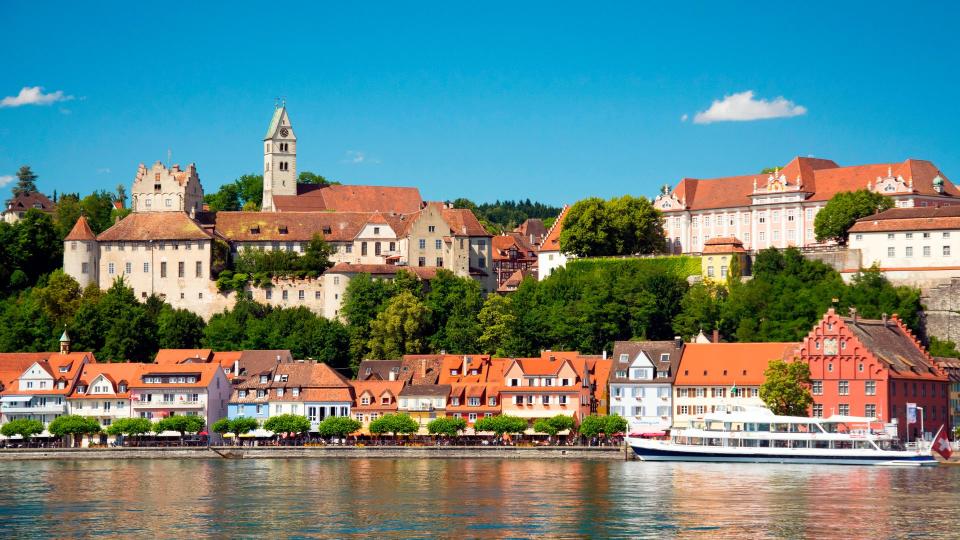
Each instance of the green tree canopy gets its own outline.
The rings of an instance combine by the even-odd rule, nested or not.
[[[230,433],[234,435],[234,440],[237,441],[241,435],[257,429],[259,426],[259,421],[254,418],[241,416],[233,419],[225,418],[221,418],[211,426],[211,430],[222,435]]]
[[[511,297],[493,294],[488,296],[478,315],[478,322],[482,330],[477,342],[480,352],[487,354],[491,354],[501,357],[509,356],[507,351],[514,334],[517,318],[513,313]]]
[[[24,418],[18,418],[9,421],[0,426],[0,433],[6,437],[21,436],[26,440],[33,436],[42,432],[44,428],[43,423],[37,420]]]
[[[427,430],[430,435],[440,435],[448,437],[456,437],[468,427],[466,422],[463,418],[447,417],[439,417],[427,423]]]
[[[288,414],[280,414],[282,415],[273,416],[267,419],[263,424],[263,428],[276,434],[296,434],[301,435],[310,431],[311,425],[309,419],[302,415]]]
[[[149,419],[143,418],[119,418],[114,420],[107,428],[107,433],[112,436],[126,435],[129,436],[138,436],[152,432],[153,425]]]
[[[627,255],[657,253],[663,252],[666,246],[663,228],[664,223],[662,213],[653,207],[652,203],[644,197],[638,198],[626,195],[607,201],[594,197],[579,201],[569,208],[564,219],[560,240],[561,250],[582,257]]]
[[[578,429],[580,434],[585,437],[590,438],[597,437],[606,432],[607,426],[607,421],[606,417],[597,415],[590,415],[583,418]]]
[[[519,434],[524,432],[528,428],[528,423],[526,419],[514,416],[501,414],[493,416],[480,418],[474,423],[474,430],[477,432],[493,432],[497,438],[501,438],[505,434]]]
[[[69,436],[75,439],[78,439],[86,435],[93,435],[102,432],[100,424],[95,418],[76,415],[62,415],[51,421],[48,427],[48,431],[53,435],[59,437]]]
[[[345,416],[328,416],[318,424],[317,431],[320,436],[328,438],[336,437],[343,438],[360,430],[362,426],[361,422]]]
[[[166,431],[174,431],[180,433],[181,438],[188,433],[198,433],[204,429],[206,423],[203,417],[191,415],[176,415],[166,417],[161,419],[154,424],[154,432],[159,433]]]
[[[814,228],[817,242],[832,240],[843,246],[847,243],[849,230],[854,224],[859,219],[893,207],[893,201],[890,197],[864,189],[853,192],[841,192],[834,195],[828,202],[816,215],[814,222]]]
[[[759,390],[760,397],[774,414],[792,416],[807,416],[809,408],[814,403],[810,390],[811,381],[809,367],[805,362],[786,362],[780,359],[770,360],[768,367],[764,373],[765,379]]]
[[[430,281],[430,290],[426,295],[423,303],[428,311],[428,328],[424,329],[426,334],[430,335],[430,348],[437,351],[442,350],[455,354],[474,352],[480,332],[477,316],[483,303],[480,285],[476,280],[466,277],[460,277],[445,269],[438,269],[436,277]]]
[[[393,298],[388,302],[385,310],[378,314],[376,318],[370,322],[370,338],[368,342],[370,353],[373,357],[383,359],[398,358],[405,354],[416,354],[421,353],[426,349],[425,336],[429,321],[429,309],[410,292],[404,291]]]
[[[370,433],[379,435],[382,434],[391,434],[395,435],[416,433],[419,429],[419,423],[407,414],[387,414],[370,422],[368,428]]]
[[[31,192],[38,192],[38,190],[35,182],[38,177],[38,175],[34,173],[29,165],[22,165],[16,173],[17,183],[12,189],[13,195],[18,195]]]

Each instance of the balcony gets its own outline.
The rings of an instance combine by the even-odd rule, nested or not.
[[[134,408],[144,409],[147,408],[151,409],[170,408],[202,408],[204,404],[200,401],[177,400],[167,401],[138,401],[134,400],[132,404]]]
[[[44,414],[62,414],[66,412],[66,404],[62,404],[58,405],[16,406],[10,406],[4,405],[0,410],[4,414],[35,414],[39,415]]]

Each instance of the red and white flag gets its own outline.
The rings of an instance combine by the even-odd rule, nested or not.
[[[932,450],[940,454],[945,459],[949,460],[952,455],[952,451],[951,446],[945,431],[941,429],[933,443]]]

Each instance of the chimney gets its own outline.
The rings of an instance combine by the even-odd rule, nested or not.
[[[850,307],[849,310],[850,316],[851,314],[853,324],[857,324],[858,322],[858,318],[857,309],[854,307]]]
[[[467,373],[468,366],[470,365],[471,359],[469,356],[464,356],[463,358],[461,374],[466,375]]]
[[[421,378],[425,378],[426,376],[427,367],[426,363],[426,359],[420,359],[420,370]]]
[[[714,343],[719,343],[719,331],[718,329],[714,329],[712,334],[712,338],[711,342]]]
[[[887,327],[888,325],[888,317],[886,312],[882,313],[882,320],[884,327]]]
[[[607,358],[607,351],[604,349],[602,355],[602,357],[605,361]]]
[[[396,373],[395,371],[391,369],[389,372],[388,376],[388,380],[392,382],[392,381],[396,381]]]
[[[239,375],[239,360],[235,360],[233,368],[233,374],[235,375]]]
[[[674,338],[674,342],[675,348],[680,349],[682,348],[683,344],[683,338],[680,336],[675,336]]]
[[[279,355],[276,355],[276,359],[277,363],[281,363],[281,355],[277,354]]]

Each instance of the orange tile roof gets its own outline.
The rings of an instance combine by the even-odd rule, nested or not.
[[[300,211],[377,212],[411,213],[420,210],[422,202],[418,188],[409,187],[346,185],[334,185],[322,187],[299,184],[297,196],[274,196],[274,203],[279,212]]]
[[[864,189],[880,177],[886,177],[889,172],[895,177],[900,175],[906,180],[912,179],[914,193],[921,195],[960,197],[960,191],[929,161],[909,159],[903,162],[841,167],[831,160],[796,157],[779,171],[794,186],[798,180],[802,183],[801,192],[810,193],[806,201],[826,201],[838,192]],[[672,192],[685,203],[686,208],[673,208],[665,211],[716,209],[751,206],[754,185],[763,188],[768,184],[769,174],[753,174],[749,175],[705,179],[683,178]],[[933,188],[933,179],[939,175],[944,181],[944,194],[937,193]]]
[[[570,207],[565,204],[560,213],[548,231],[544,240],[540,247],[540,251],[559,251],[560,249],[559,238],[563,228],[563,222]]]
[[[89,224],[88,220],[85,216],[81,215],[78,219],[74,226],[64,239],[66,241],[89,241],[96,240],[96,236]]]
[[[204,363],[212,361],[213,357],[211,349],[160,349],[157,354],[154,360],[154,364],[180,364],[189,361],[195,363]]]
[[[210,234],[203,229],[200,224],[182,212],[134,212],[125,217],[108,229],[96,237],[98,241],[124,241],[211,240]]]
[[[353,408],[359,410],[380,410],[385,409],[396,410],[397,406],[397,400],[404,386],[404,382],[400,381],[370,380],[358,381],[349,381],[354,390],[354,404]],[[391,394],[391,403],[386,405],[381,404],[380,400],[385,392]],[[372,398],[370,405],[361,405],[361,398],[367,392]]]
[[[724,253],[745,252],[742,242],[735,237],[715,237],[717,238],[712,238],[705,243],[702,253],[707,254]]]
[[[129,388],[140,380],[140,374],[145,364],[126,362],[124,363],[106,363],[86,364],[83,368],[77,382],[86,386],[87,393],[91,390],[91,386],[98,376],[103,375],[112,383],[115,394],[105,396],[86,393],[78,393],[76,386],[68,396],[69,399],[85,398],[112,397],[124,398],[130,396]],[[124,381],[127,385],[127,392],[118,392],[118,385]]]
[[[880,232],[960,229],[960,205],[956,206],[902,208],[895,208],[858,220],[848,231],[852,233],[873,232]]]
[[[156,388],[205,388],[210,384],[217,372],[223,370],[217,362],[207,364],[167,364],[163,365],[153,364],[143,364],[138,381],[131,381],[130,387],[139,389]],[[198,375],[196,383],[144,383],[143,378],[147,376],[176,375],[189,375],[194,374]]]
[[[492,236],[482,225],[470,209],[460,209],[448,208],[444,206],[441,210],[442,217],[449,227],[453,236],[490,237]]]
[[[675,384],[679,386],[692,385],[705,386],[709,385],[726,386],[738,385],[745,386],[756,386],[764,383],[764,373],[770,361],[776,359],[782,360],[792,358],[794,351],[800,343],[775,342],[771,343],[689,343],[684,346]]]

